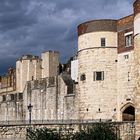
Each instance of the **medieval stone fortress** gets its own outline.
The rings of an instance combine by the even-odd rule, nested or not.
[[[6,76],[0,76],[0,121],[19,121],[28,120],[32,121],[41,120],[93,120],[118,122],[127,121],[135,121],[136,139],[140,136],[140,0],[136,0],[134,3],[134,13],[126,17],[116,20],[109,19],[101,20],[94,20],[83,23],[78,26],[78,51],[76,56],[71,62],[71,67],[64,71],[62,66],[60,69],[59,58],[59,53],[54,51],[47,51],[42,53],[40,58],[37,56],[27,55],[23,56],[16,61],[16,68],[10,68]]]

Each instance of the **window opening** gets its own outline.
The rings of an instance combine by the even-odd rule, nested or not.
[[[101,47],[105,47],[106,46],[106,42],[105,38],[101,38]]]

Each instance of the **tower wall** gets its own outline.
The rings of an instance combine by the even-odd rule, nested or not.
[[[134,51],[128,51],[118,54],[117,71],[117,91],[118,99],[117,97],[118,106],[117,111],[118,115],[117,120],[120,121],[124,121],[123,112],[128,106],[129,105],[134,106],[135,100],[135,94],[134,90],[135,86],[134,73]]]
[[[16,87],[18,92],[23,92],[24,89],[27,81],[35,80],[41,78],[41,59],[37,57],[28,55],[26,56],[24,56],[16,62],[16,82],[17,80],[16,84],[17,83]]]
[[[79,113],[80,119],[112,119],[116,120],[117,95],[116,87],[117,81],[116,73],[117,67],[116,58],[117,60],[117,40],[116,21],[112,20],[102,20],[98,21],[93,21],[79,25],[78,30],[79,37],[78,40],[78,69],[79,97],[79,108],[80,106]],[[106,42],[104,47],[102,46],[101,48],[101,38],[105,38]],[[101,80],[97,80],[99,75],[97,77],[97,72],[101,72]],[[84,76],[84,81],[83,79]]]
[[[59,60],[59,53],[54,51],[50,51],[42,53],[42,78],[49,77],[57,76],[58,74]]]
[[[135,96],[135,111],[136,127],[136,139],[140,138],[140,0],[136,0],[134,3],[134,16],[135,14],[134,21],[134,46],[135,44],[134,48],[135,64],[135,79],[136,83],[135,94],[136,98]]]
[[[118,50],[117,75],[117,90],[118,100],[117,98],[118,106],[117,111],[118,115],[117,120],[120,121],[128,120],[129,119],[128,115],[125,114],[125,110],[130,106],[132,106],[134,107],[135,96],[134,87],[135,89],[134,71],[134,50],[133,35],[133,30],[134,15],[130,15],[126,17],[124,17],[122,18],[117,21],[118,41]],[[129,40],[129,44],[128,45],[127,40],[128,36],[131,37],[131,40]]]

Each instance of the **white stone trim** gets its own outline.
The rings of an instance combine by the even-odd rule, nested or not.
[[[134,24],[134,35],[136,35],[140,33],[140,14],[139,14],[135,17]]]
[[[123,35],[126,36],[133,34],[133,31],[129,32],[128,32]]]

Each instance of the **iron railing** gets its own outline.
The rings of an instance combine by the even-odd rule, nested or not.
[[[102,119],[93,120],[87,119],[89,120],[76,120],[72,119],[74,120],[31,120],[31,122],[28,120],[23,120],[11,121],[13,120],[5,121],[0,121],[0,126],[5,125],[24,125],[35,124],[54,125],[63,125],[76,124],[74,125],[79,124],[89,124],[102,123],[106,123],[121,124],[126,124],[128,123],[133,125],[136,123],[133,121],[128,121],[118,122],[114,122],[110,120],[102,120],[104,119],[100,120]]]

